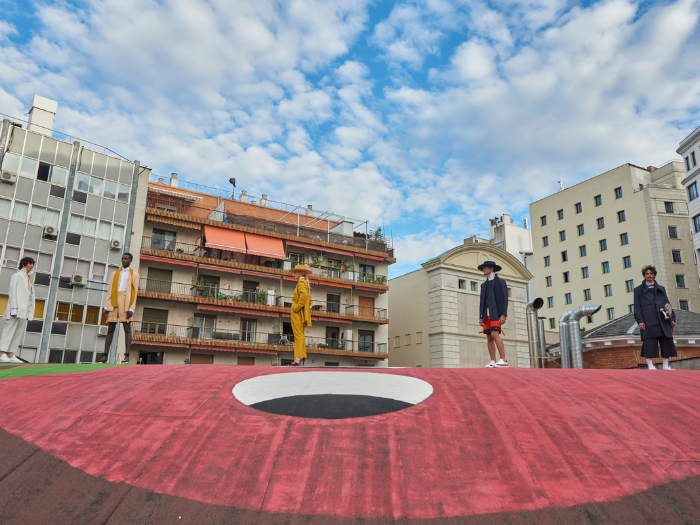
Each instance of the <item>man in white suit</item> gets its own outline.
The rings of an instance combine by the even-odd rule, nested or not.
[[[19,271],[11,277],[8,301],[4,315],[5,323],[0,340],[0,363],[22,363],[15,355],[18,349],[28,321],[34,317],[35,305],[35,293],[33,281],[33,268],[35,261],[30,257],[24,257],[19,264]]]
[[[122,266],[110,276],[107,296],[102,315],[107,318],[108,326],[108,331],[105,343],[104,352],[99,362],[106,364],[114,333],[121,321],[125,334],[125,355],[124,362],[128,364],[132,338],[131,326],[139,284],[139,274],[129,267],[134,257],[129,253],[124,253],[121,258]]]

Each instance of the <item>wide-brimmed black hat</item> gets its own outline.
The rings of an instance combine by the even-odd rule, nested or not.
[[[478,270],[482,271],[484,267],[489,266],[493,268],[495,272],[499,272],[502,268],[493,261],[485,261],[485,262],[478,266]]]

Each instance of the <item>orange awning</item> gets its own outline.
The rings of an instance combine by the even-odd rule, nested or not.
[[[205,225],[204,228],[205,232],[205,246],[223,250],[243,253],[247,252],[246,248],[245,235],[243,232]]]
[[[247,248],[249,254],[281,259],[285,259],[284,247],[282,239],[273,238],[249,233],[245,233],[245,240]]]

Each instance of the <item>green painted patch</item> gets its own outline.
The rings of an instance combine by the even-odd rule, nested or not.
[[[54,365],[48,364],[34,364],[30,365],[7,367],[0,366],[0,380],[15,377],[23,377],[39,375],[59,374],[81,372],[86,372],[108,368],[128,365],[91,364],[58,364]]]

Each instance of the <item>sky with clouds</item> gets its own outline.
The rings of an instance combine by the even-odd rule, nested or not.
[[[568,186],[627,162],[647,167],[675,159],[679,141],[700,124],[700,0],[651,1],[613,0],[595,2],[560,0],[394,0],[0,0],[0,112],[23,118],[34,93],[59,101],[54,128],[108,147],[131,159],[138,159],[163,176],[176,171],[181,179],[228,188],[229,176],[250,193],[364,219],[392,234],[399,262],[390,268],[390,276],[401,275],[473,234],[488,236],[488,218],[509,212],[519,224],[528,214],[529,203],[556,191],[558,179]]]

